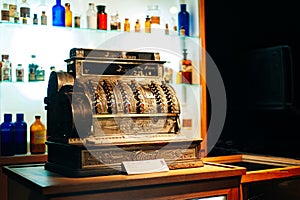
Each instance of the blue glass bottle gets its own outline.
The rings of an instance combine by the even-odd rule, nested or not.
[[[15,148],[15,154],[26,154],[27,152],[27,125],[25,121],[24,120],[24,114],[18,113],[16,116],[16,122],[14,123],[15,131],[15,138],[14,142]]]
[[[178,14],[178,32],[180,35],[180,29],[183,27],[185,31],[185,35],[188,36],[189,36],[189,14],[186,9],[186,4],[180,4],[180,8],[181,8],[180,12]]]
[[[4,114],[4,121],[1,125],[0,132],[0,137],[1,145],[0,143],[1,151],[1,155],[4,156],[10,156],[14,155],[14,125],[12,122],[12,114]]]
[[[61,4],[61,0],[56,0],[56,6],[55,4],[52,8],[52,25],[55,26],[63,26],[64,28],[65,24],[65,9]]]

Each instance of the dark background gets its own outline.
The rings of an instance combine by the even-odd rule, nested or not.
[[[210,156],[231,154],[243,152],[295,158],[300,158],[300,142],[297,138],[300,133],[300,117],[299,113],[300,103],[299,87],[300,75],[299,71],[300,55],[300,14],[299,8],[294,0],[275,1],[271,0],[255,0],[249,1],[227,0],[208,0],[205,2],[206,32],[207,52],[215,62],[220,72],[224,82],[227,95],[227,114],[224,128],[217,144],[209,154]],[[257,95],[251,89],[252,83],[256,81],[255,74],[248,74],[249,66],[245,65],[243,59],[244,55],[253,50],[268,47],[273,47],[279,45],[288,45],[291,50],[293,65],[293,90],[294,94],[293,103],[289,108],[277,109],[264,109],[256,110],[250,109],[249,95]]]

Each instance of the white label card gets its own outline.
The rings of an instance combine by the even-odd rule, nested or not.
[[[169,171],[169,169],[164,159],[153,159],[155,160],[150,160],[132,161],[123,161],[122,163],[124,168],[128,175],[129,174],[140,174],[158,172],[164,172]]]

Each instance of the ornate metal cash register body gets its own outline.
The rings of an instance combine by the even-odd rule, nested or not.
[[[200,149],[201,139],[192,139],[180,133],[180,103],[173,88],[163,80],[164,61],[160,61],[159,53],[145,52],[114,51],[110,50],[74,48],[70,50],[70,58],[66,60],[67,66],[67,72],[52,72],[50,76],[45,101],[47,113],[47,125],[48,137],[47,141],[48,151],[48,161],[45,165],[45,169],[74,177],[115,174],[123,172],[122,165],[123,161],[149,160],[163,158],[171,169],[198,167],[203,166],[200,156]]]

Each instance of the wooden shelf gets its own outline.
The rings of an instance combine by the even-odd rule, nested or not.
[[[17,155],[11,156],[0,156],[0,166],[11,165],[21,164],[32,163],[39,163],[46,162],[48,157],[47,154],[32,154],[28,153],[28,154]]]

